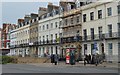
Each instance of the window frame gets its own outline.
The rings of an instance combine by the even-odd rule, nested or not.
[[[98,10],[98,19],[102,19],[102,10]]]
[[[84,14],[83,15],[83,22],[86,22],[86,16],[88,15]]]
[[[108,7],[110,8],[107,8],[107,16],[112,16],[112,7]]]
[[[90,20],[94,20],[94,12],[90,12]]]

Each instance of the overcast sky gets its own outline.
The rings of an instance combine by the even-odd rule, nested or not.
[[[41,7],[47,7],[48,2],[51,2],[49,1],[51,0],[48,1],[48,0],[45,2],[41,1],[35,2],[32,1],[34,0],[18,0],[21,2],[15,2],[14,0],[10,0],[12,1],[10,2],[6,0],[5,0],[1,3],[3,4],[0,4],[0,8],[2,8],[2,12],[1,11],[0,13],[0,18],[1,20],[1,16],[2,16],[2,22],[0,21],[0,25],[3,25],[1,24],[4,23],[11,23],[16,24],[17,23],[17,19],[22,18],[27,14],[34,13],[38,13],[38,8]],[[54,5],[58,5],[59,4],[59,0],[53,1],[55,0],[51,1]],[[27,1],[28,2],[23,2],[23,1]],[[3,14],[1,15],[1,12]],[[0,26],[1,28],[2,26]]]

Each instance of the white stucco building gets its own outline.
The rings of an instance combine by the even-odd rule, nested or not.
[[[11,31],[10,38],[11,42],[10,43],[11,48],[10,51],[10,55],[22,55],[20,56],[25,57],[25,55],[29,55],[29,28],[30,24],[28,23],[24,24],[25,25],[21,24],[21,25],[22,26]]]
[[[86,54],[92,54],[96,53],[96,52],[100,54],[105,53],[106,57],[106,60],[109,61],[118,61],[118,56],[120,52],[119,53],[120,49],[120,23],[119,19],[120,13],[120,4],[119,6],[118,2],[94,2],[96,3],[92,3],[81,7],[82,15],[82,37],[83,35],[82,44],[82,51],[83,55]]]
[[[38,42],[39,42],[38,53],[39,57],[45,56],[43,55],[45,54],[50,54],[48,55],[55,54],[60,54],[60,43],[59,45],[60,41],[60,35],[62,32],[61,28],[60,30],[60,24],[61,26],[62,22],[60,18],[61,16],[58,12],[60,11],[56,10],[55,9],[55,13],[52,13],[52,12],[42,15],[41,17],[41,21],[40,19],[39,22],[38,31],[39,29],[38,33],[39,31]],[[43,17],[46,15],[47,15],[47,18],[43,18],[43,20],[42,17]]]
[[[60,41],[61,36],[62,38],[70,36],[74,36],[73,38],[75,37],[78,32],[79,32],[79,36],[81,37],[78,42],[79,42],[81,46],[80,50],[82,54],[82,55],[89,54],[93,55],[93,54],[97,53],[106,55],[106,60],[109,61],[113,61],[118,62],[118,56],[120,52],[120,20],[119,22],[120,16],[120,6],[118,2],[95,2],[91,3],[91,2],[87,4],[80,3],[77,3],[77,8],[76,10],[76,5],[72,6],[74,3],[71,4],[71,11],[65,12],[68,14],[72,12],[73,9],[75,11],[79,9],[79,15],[73,16],[72,14],[68,19],[66,18],[62,19],[63,13],[59,14],[59,6],[54,6],[55,9],[53,9],[53,5],[50,3],[48,6],[48,8],[40,8],[45,11],[41,13],[38,13],[38,16],[34,18],[37,22],[35,25],[34,22],[32,24],[30,20],[29,19],[29,23],[25,23],[25,25],[18,28],[12,31],[11,32],[11,55],[17,55],[21,54],[24,57],[26,54],[29,55],[29,50],[35,51],[35,54],[39,56],[40,57],[44,56],[46,54],[50,54],[48,55],[55,54],[61,54],[61,47]],[[67,31],[64,30],[64,33],[60,27],[63,26],[68,27]],[[65,3],[67,2],[63,3],[64,11],[67,10],[68,6]],[[34,43],[35,41],[35,46],[31,45],[32,47],[30,48],[29,44]],[[71,46],[76,47],[76,44],[70,44]],[[80,27],[76,26],[79,23],[80,23]],[[74,40],[69,40],[66,42],[70,42]],[[65,25],[66,19],[68,20],[66,24]],[[76,23],[78,19],[79,22],[77,23]],[[63,46],[66,47],[66,45]],[[75,26],[77,27],[72,27]]]

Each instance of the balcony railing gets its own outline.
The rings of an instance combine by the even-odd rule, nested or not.
[[[105,36],[106,39],[113,38],[120,38],[120,33],[116,32],[112,32],[114,33],[106,33]]]
[[[54,44],[58,44],[60,42],[57,40],[45,40],[47,41],[42,41],[38,42],[38,45],[49,45]]]
[[[24,44],[12,45],[11,44],[10,48],[16,48],[27,47],[29,46],[29,43],[22,43]]]
[[[110,34],[109,33],[101,34],[102,35],[96,34],[95,33],[93,40],[91,35],[83,36],[82,41],[86,41],[97,40],[110,39],[116,38],[120,38],[120,33],[116,32],[114,32]]]
[[[84,35],[82,41],[86,41],[95,40],[101,40],[105,38],[105,35],[104,34],[100,34],[99,36],[99,34],[95,34],[94,36],[89,35],[85,36]]]
[[[10,48],[15,48],[15,45],[10,45]]]
[[[71,43],[78,42],[82,41],[82,37],[80,36],[71,36],[73,37],[69,37],[61,38],[61,43]]]
[[[38,45],[38,42],[37,41],[32,44],[36,46]]]

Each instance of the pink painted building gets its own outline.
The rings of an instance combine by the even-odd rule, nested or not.
[[[1,45],[0,49],[1,47],[0,52],[1,50],[3,55],[4,55],[10,52],[10,31],[14,29],[16,26],[15,24],[10,24],[4,23],[1,30]]]

